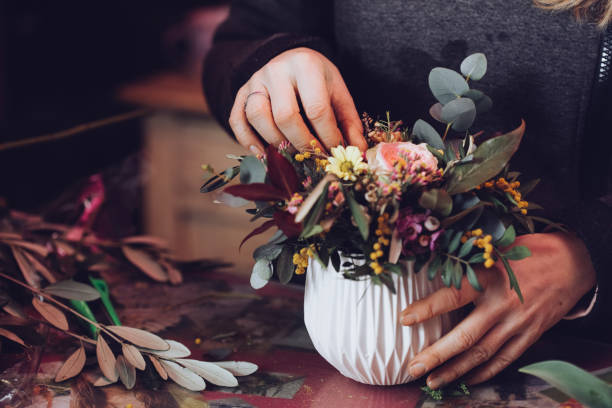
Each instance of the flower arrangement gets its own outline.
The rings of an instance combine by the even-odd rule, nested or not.
[[[509,276],[511,286],[522,300],[521,291],[509,262],[530,256],[529,248],[512,246],[518,233],[534,233],[536,222],[551,223],[544,218],[532,216],[529,212],[540,207],[525,200],[539,180],[522,183],[518,172],[509,171],[508,163],[518,148],[525,130],[524,121],[517,129],[476,144],[481,135],[469,132],[477,115],[491,108],[492,100],[480,90],[470,88],[469,81],[479,81],[486,73],[487,61],[484,54],[472,54],[461,63],[461,73],[445,68],[434,68],[429,75],[429,86],[437,102],[430,109],[431,116],[446,127],[442,135],[430,124],[420,119],[410,128],[390,119],[375,121],[366,115],[362,118],[369,148],[364,154],[355,146],[336,146],[328,155],[314,140],[308,150],[294,154],[288,144],[267,148],[265,157],[231,156],[240,163],[209,179],[200,191],[207,192],[223,187],[239,175],[240,183],[224,187],[215,200],[237,207],[254,202],[255,207],[247,210],[253,216],[251,221],[267,220],[245,237],[244,241],[273,227],[279,228],[267,244],[256,249],[253,255],[255,260],[251,281],[253,288],[263,287],[275,272],[282,283],[289,282],[293,274],[303,274],[311,260],[329,265],[349,279],[370,279],[395,291],[391,274],[401,272],[400,261],[414,261],[416,271],[423,269],[432,280],[439,275],[446,286],[454,285],[459,288],[464,274],[474,288],[481,290],[474,268],[477,264],[489,269],[500,260]]]

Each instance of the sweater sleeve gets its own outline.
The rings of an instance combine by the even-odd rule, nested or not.
[[[242,0],[232,2],[229,17],[216,32],[212,48],[206,59],[203,75],[203,85],[205,94],[212,113],[219,122],[231,133],[228,120],[237,91],[251,76],[271,59],[284,51],[299,47],[307,47],[318,51],[330,58],[332,53],[331,41],[333,29],[332,23],[333,2],[322,0]]]

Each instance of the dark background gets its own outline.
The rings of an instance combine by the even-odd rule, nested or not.
[[[182,23],[193,10],[219,5],[219,1],[191,0],[156,2],[135,0],[125,1],[110,0],[105,2],[0,0],[0,143],[55,132],[86,122],[129,111],[134,108],[119,103],[114,95],[118,86],[161,70],[173,69],[183,63],[188,46],[180,41],[168,43],[167,32]],[[140,144],[139,122],[136,120],[93,131],[62,141],[0,152],[0,197],[4,197],[12,208],[33,210],[82,178],[109,166],[138,151]]]

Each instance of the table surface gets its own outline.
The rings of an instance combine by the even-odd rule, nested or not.
[[[259,366],[258,372],[248,377],[240,377],[237,388],[222,388],[209,385],[207,390],[200,393],[190,392],[158,378],[149,367],[144,373],[138,371],[136,387],[128,392],[120,384],[95,389],[82,376],[59,384],[52,381],[62,362],[75,346],[66,339],[49,336],[36,374],[19,390],[32,398],[29,408],[87,407],[226,407],[295,408],[306,407],[561,407],[564,399],[538,379],[516,372],[520,365],[547,359],[563,359],[576,363],[589,370],[599,370],[611,381],[612,346],[564,338],[547,337],[536,344],[521,360],[492,382],[471,388],[471,396],[450,398],[438,402],[427,398],[419,389],[423,382],[389,387],[363,385],[344,377],[318,355],[312,347],[303,323],[303,288],[296,286],[283,286],[273,283],[255,293],[242,278],[216,272],[188,276],[185,283],[176,287],[140,280],[112,281],[113,277],[107,276],[123,324],[158,332],[165,338],[181,341],[191,349],[193,358],[209,361],[228,360],[251,361]],[[18,365],[1,373],[0,382],[9,383],[20,369]],[[89,358],[86,372],[96,369],[95,358]]]

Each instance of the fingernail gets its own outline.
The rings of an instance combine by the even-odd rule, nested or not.
[[[420,363],[413,363],[409,368],[409,373],[413,378],[417,378],[422,376],[423,375],[424,375],[427,370],[424,364]]]
[[[417,320],[417,316],[414,314],[410,314],[403,316],[401,319],[401,323],[404,325],[410,325],[414,324]]]
[[[258,146],[254,145],[250,145],[252,146],[249,146],[249,149],[253,154],[258,155],[262,155],[263,153]]]
[[[431,377],[427,380],[427,384],[430,388],[435,389],[436,389],[443,385],[443,380],[439,377]]]

